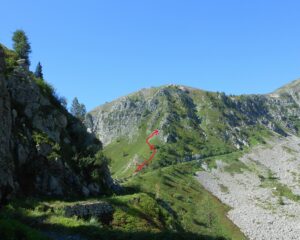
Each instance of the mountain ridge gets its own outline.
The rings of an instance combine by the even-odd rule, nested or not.
[[[127,94],[110,101],[104,103],[92,108],[89,112],[93,112],[98,110],[100,108],[105,106],[110,105],[115,102],[139,93],[145,91],[147,91],[146,92],[151,90],[167,88],[168,87],[173,86],[184,89],[192,91],[194,90],[212,93],[225,93],[222,91],[211,91],[204,89],[196,87],[180,84],[170,83],[172,84],[166,84],[158,86],[153,87],[143,88],[140,89]],[[285,89],[289,89],[296,86],[300,86],[300,78],[298,79],[299,78],[296,79],[291,81],[276,89],[271,92],[267,93],[259,93],[239,94],[227,94],[225,95],[234,96],[250,96],[254,95],[271,96],[275,95],[280,92],[284,91]]]
[[[175,158],[192,158],[196,155],[207,156],[234,151],[251,146],[255,134],[257,139],[260,131],[268,135],[275,133],[285,136],[291,133],[296,135],[299,130],[297,116],[300,116],[298,96],[291,91],[278,97],[268,94],[233,95],[217,92],[210,92],[180,85],[171,84],[155,88],[143,89],[100,106],[89,112],[85,122],[87,126],[103,143],[105,147],[112,144],[117,148],[121,146],[117,142],[126,137],[129,142],[128,146],[142,136],[146,136],[153,129],[157,128],[162,132],[158,139],[162,146],[172,145],[181,146],[183,153]],[[134,154],[128,154],[133,162]],[[184,141],[193,142],[190,146]],[[288,83],[289,88],[284,86],[281,88],[292,89]]]

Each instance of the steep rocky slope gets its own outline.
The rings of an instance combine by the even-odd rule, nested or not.
[[[114,186],[107,165],[106,160],[101,151],[102,147],[101,142],[95,138],[93,134],[87,133],[85,126],[78,120],[69,114],[60,103],[53,90],[44,80],[35,78],[31,72],[23,65],[23,61],[18,59],[14,52],[0,45],[0,164],[0,202],[5,201],[18,194],[27,195],[68,196],[100,194]]]
[[[117,172],[123,176],[131,174],[136,163],[141,162],[149,151],[143,139],[153,130],[158,128],[161,133],[156,141],[160,148],[159,155],[153,166],[162,166],[179,162],[232,152],[263,141],[263,136],[268,136],[277,133],[285,137],[290,133],[298,135],[300,110],[298,103],[297,86],[300,86],[299,81],[295,81],[291,86],[284,89],[295,89],[293,90],[280,90],[270,95],[254,95],[228,96],[223,93],[213,93],[182,86],[172,85],[142,90],[96,108],[87,115],[86,124],[90,130],[105,144],[108,155],[113,159],[113,173]],[[114,165],[114,160],[118,162]]]

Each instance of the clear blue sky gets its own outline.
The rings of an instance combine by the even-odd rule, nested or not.
[[[9,47],[12,46],[11,38],[13,31],[20,28],[26,31],[32,46],[31,60],[33,70],[39,60],[43,63],[45,79],[57,88],[59,94],[66,96],[70,102],[75,95],[90,110],[96,106],[145,87],[158,86],[171,83],[182,84],[208,90],[237,94],[246,93],[267,93],[300,76],[300,1],[296,0],[188,0],[109,0],[105,1],[97,0],[59,0],[44,1],[22,0],[2,0],[1,4],[0,25],[0,42]]]

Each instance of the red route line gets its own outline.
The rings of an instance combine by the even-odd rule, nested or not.
[[[150,149],[151,152],[152,150],[152,153],[148,160],[146,160],[140,164],[138,164],[136,169],[135,172],[136,173],[140,171],[144,168],[145,165],[147,165],[151,162],[155,155],[157,151],[155,148],[155,145],[154,145],[150,143],[149,142],[150,139],[156,135],[160,134],[159,133],[159,131],[157,129],[155,130],[147,137],[146,142],[148,145]]]

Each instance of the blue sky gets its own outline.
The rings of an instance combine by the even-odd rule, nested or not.
[[[181,84],[208,90],[237,94],[246,93],[267,93],[300,76],[300,1],[264,0],[184,0],[114,0],[110,1],[90,0],[39,1],[3,0],[1,4],[0,25],[0,42],[9,47],[13,46],[11,40],[13,31],[20,28],[26,31],[33,49],[31,56],[33,70],[39,60],[43,63],[45,79],[55,86],[59,94],[67,97],[69,102],[76,96],[86,105],[89,110],[101,104],[145,87],[158,86],[171,83]]]

